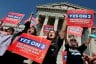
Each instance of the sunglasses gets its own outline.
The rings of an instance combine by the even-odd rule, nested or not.
[[[72,41],[76,42],[76,40],[74,39],[69,40]]]

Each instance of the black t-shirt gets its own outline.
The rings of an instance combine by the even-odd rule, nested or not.
[[[67,52],[67,64],[84,64],[83,61],[82,57],[83,53],[87,47],[87,46],[84,45],[86,44],[83,44],[77,48],[73,48],[71,47],[67,44],[66,43],[65,48]]]
[[[63,43],[63,39],[62,39],[59,37],[58,39],[50,43],[52,44],[50,46],[47,53],[48,57],[56,56],[54,57],[56,57],[58,53],[58,52],[61,47]]]
[[[63,39],[62,39],[59,37],[58,39],[51,43],[51,44],[48,50],[46,55],[42,64],[56,64],[56,60],[58,53],[58,52],[60,49],[63,43]],[[37,62],[33,62],[32,64],[39,64]]]

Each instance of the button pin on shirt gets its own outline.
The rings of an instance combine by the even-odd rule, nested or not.
[[[54,51],[54,49],[51,49],[51,51]]]

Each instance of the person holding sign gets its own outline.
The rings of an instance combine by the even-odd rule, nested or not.
[[[6,32],[0,31],[0,57],[1,55],[0,59],[0,63],[4,64],[2,63],[7,61],[4,59],[6,58],[7,54],[7,51],[6,51],[10,44],[14,33],[14,29],[10,27],[9,27]]]
[[[65,39],[65,51],[67,51],[67,60],[66,64],[84,64],[82,57],[83,57],[83,54],[91,40],[90,36],[87,41],[81,45],[79,46],[78,47],[78,43],[76,39],[74,38],[70,39],[70,41],[67,40],[67,34],[66,32]],[[67,14],[66,17],[67,19]]]
[[[11,42],[12,36],[13,38],[14,29],[13,28],[9,28],[8,27],[7,32],[0,31],[0,56],[3,56]]]
[[[49,31],[47,37],[47,39],[51,41],[51,45],[50,46],[44,59],[42,64],[56,64],[56,59],[58,54],[59,48],[60,50],[62,43],[63,45],[63,38],[61,37],[59,37],[58,33],[57,33],[54,31]],[[38,64],[40,63],[34,62],[31,64]]]
[[[32,35],[36,35],[36,28],[34,26],[30,26],[31,22],[31,19],[33,15],[32,13],[29,18],[25,24],[24,23],[25,27],[23,31],[16,34],[16,36],[17,36],[23,33],[27,33]]]
[[[37,32],[35,27],[34,26],[30,26],[31,22],[31,17],[32,19],[33,14],[31,14],[28,20],[24,25],[25,25],[25,27],[23,31],[16,34],[15,33],[12,41],[18,36],[22,34],[23,33],[31,34],[32,35],[36,35]]]
[[[23,33],[31,34],[31,35],[38,35],[36,34],[37,33],[36,28],[34,26],[30,26],[31,23],[31,18],[32,18],[33,14],[30,15],[29,20],[24,24],[25,26],[24,30],[22,32],[20,32],[14,35],[13,41],[14,39]],[[23,64],[23,62],[25,59],[28,59],[18,55],[20,55],[14,54],[15,56],[13,56],[13,59],[16,60],[16,62],[18,62],[18,64]],[[14,59],[14,57],[16,58]],[[17,60],[18,59],[18,60]]]
[[[10,27],[7,29],[6,28],[6,33],[3,29],[4,26],[3,19],[0,25],[0,56],[3,56],[5,53],[7,49],[10,44],[14,33],[14,29]]]
[[[25,57],[18,55],[13,52],[14,53],[7,51],[6,55],[4,56],[7,57],[3,60],[5,62],[2,62],[5,64],[7,63],[8,64],[25,64],[23,63],[24,59],[27,59]],[[31,24],[30,19],[32,16],[33,15],[31,15],[28,21],[24,24],[25,26],[24,30],[21,32],[14,34],[11,42],[12,42],[17,38],[23,33],[31,34],[32,35],[36,35],[36,28],[34,26],[30,26],[30,22]],[[8,60],[6,62],[5,61],[4,60]],[[9,57],[10,57],[10,58],[9,59]]]
[[[56,64],[57,59],[56,61],[58,53],[63,43],[65,32],[66,24],[65,26],[65,21],[64,21],[62,29],[58,32],[54,31],[55,30],[50,30],[47,35],[47,39],[51,41],[51,45],[50,46],[44,59],[42,64]],[[31,64],[38,64],[40,63],[34,62]]]

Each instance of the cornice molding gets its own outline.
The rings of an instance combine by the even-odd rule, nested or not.
[[[55,3],[51,4],[53,3],[49,4],[43,5],[36,6],[36,7],[38,11],[41,10],[50,10],[63,11],[70,9],[85,9],[94,10],[92,9],[91,9],[77,5],[70,3],[66,2],[63,2],[59,3]],[[94,9],[95,13],[96,15],[96,11]]]

